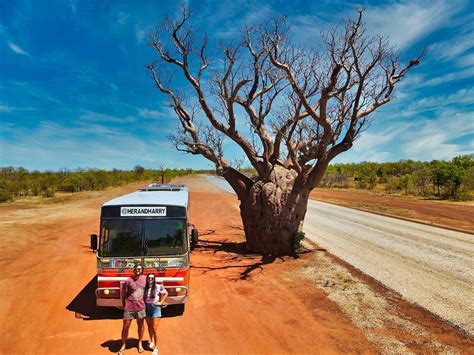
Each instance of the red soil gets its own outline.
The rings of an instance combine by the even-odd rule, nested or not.
[[[201,234],[198,248],[192,253],[191,294],[184,315],[163,317],[160,325],[159,346],[161,354],[234,353],[260,354],[311,353],[374,353],[379,352],[326,295],[323,291],[299,276],[298,269],[315,254],[302,255],[300,259],[286,258],[274,260],[246,253],[243,243],[243,234],[236,200],[232,195],[219,192],[196,178],[183,179],[191,188],[191,211],[193,220]],[[137,189],[136,185],[93,194],[74,201],[33,207],[8,204],[0,206],[0,234],[2,249],[0,285],[0,354],[34,353],[41,354],[78,353],[88,354],[117,352],[120,346],[121,312],[114,309],[96,310],[94,297],[95,255],[88,248],[88,235],[98,232],[99,210],[100,204],[111,198]],[[131,329],[127,353],[136,354],[136,323]],[[466,344],[456,332],[449,336],[449,342]],[[445,337],[448,327],[439,321],[434,321]],[[81,314],[91,318],[87,319],[76,318]]]
[[[429,200],[422,200],[410,198],[391,196],[384,196],[363,192],[338,189],[316,189],[311,193],[310,198],[326,202],[329,202],[349,207],[372,211],[418,221],[426,223],[465,231],[470,233],[474,233],[474,203],[470,202],[456,202]]]

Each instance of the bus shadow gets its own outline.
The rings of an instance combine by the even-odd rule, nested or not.
[[[65,308],[69,311],[74,312],[76,318],[86,320],[123,319],[123,310],[113,307],[98,307],[96,304],[96,300],[95,291],[97,287],[97,276],[94,276],[84,288],[79,293]],[[162,318],[170,318],[184,315],[183,314],[183,309],[176,306],[169,306],[162,309]]]
[[[96,306],[96,300],[95,291],[97,287],[97,278],[95,275],[84,288],[79,293],[66,307],[67,310],[75,313],[75,317],[86,320],[116,319],[121,319],[123,315],[123,311],[114,307],[100,307]]]

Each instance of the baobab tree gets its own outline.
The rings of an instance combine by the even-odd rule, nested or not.
[[[374,116],[374,112],[392,99],[395,87],[413,67],[419,64],[421,55],[403,67],[384,36],[370,36],[364,29],[363,10],[357,11],[355,19],[346,20],[341,27],[328,30],[322,37],[322,50],[299,48],[291,42],[286,18],[281,18],[243,29],[240,41],[219,47],[219,54],[208,55],[208,38],[204,35],[200,38],[191,25],[189,12],[184,6],[178,19],[167,18],[155,33],[150,34],[150,45],[156,50],[157,60],[146,67],[157,88],[170,99],[170,104],[179,120],[179,132],[170,138],[178,150],[205,157],[215,165],[217,174],[225,178],[234,190],[240,202],[240,211],[245,232],[247,248],[255,252],[276,256],[292,254],[295,235],[302,229],[310,191],[317,186],[330,162],[338,155],[350,149],[363,130]],[[256,173],[251,178],[240,172],[224,155],[223,144],[226,138],[240,147]],[[180,75],[189,88],[187,92],[177,89],[176,75]],[[208,74],[211,60],[214,68]]]

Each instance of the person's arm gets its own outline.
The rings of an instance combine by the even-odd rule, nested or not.
[[[164,302],[166,299],[168,295],[168,291],[162,286],[161,286],[162,288],[160,292],[161,296],[160,295],[160,300],[159,304],[160,306],[164,304]]]
[[[125,306],[125,300],[127,297],[127,282],[125,281],[126,282],[121,282],[121,302],[123,309]]]

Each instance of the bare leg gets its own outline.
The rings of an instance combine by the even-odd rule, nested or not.
[[[151,344],[152,343],[155,344],[154,328],[153,323],[153,319],[149,317],[146,317],[146,321],[149,335]]]
[[[155,349],[157,348],[158,336],[158,329],[160,321],[160,318],[153,318],[153,322],[154,336],[155,340],[154,338]]]
[[[123,320],[123,326],[121,335],[122,345],[120,349],[120,351],[124,351],[126,348],[126,341],[128,337],[129,329],[131,324],[131,320]]]
[[[142,317],[141,319],[137,319],[138,327],[138,338],[139,336],[138,343],[138,347],[139,349],[143,349],[143,344],[144,326],[144,321]]]

